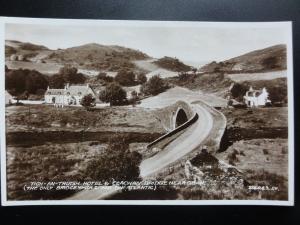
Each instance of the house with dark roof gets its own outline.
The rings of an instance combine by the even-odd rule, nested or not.
[[[48,104],[53,104],[56,106],[62,106],[68,105],[66,106],[73,105],[81,105],[80,103],[82,98],[86,95],[91,94],[97,100],[95,91],[91,88],[89,84],[85,85],[72,85],[66,84],[64,88],[62,89],[51,89],[48,87],[46,92],[45,93],[45,103]]]
[[[272,103],[271,102],[269,99],[269,94],[266,89],[265,87],[260,90],[255,90],[250,86],[249,90],[246,93],[244,97],[245,104],[249,107],[253,107],[264,106],[268,103]]]

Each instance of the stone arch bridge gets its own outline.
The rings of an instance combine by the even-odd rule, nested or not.
[[[198,153],[204,145],[207,146],[209,152],[213,154],[219,150],[221,141],[226,128],[226,120],[225,116],[214,108],[201,101],[197,101],[189,103],[184,101],[179,101],[174,104],[156,111],[155,116],[160,122],[166,131],[166,134],[158,138],[147,146],[149,148],[156,148],[155,154],[142,162],[140,166],[141,176],[144,177],[154,174],[166,167],[172,164],[180,164],[179,161],[183,161],[195,156],[194,154]]]

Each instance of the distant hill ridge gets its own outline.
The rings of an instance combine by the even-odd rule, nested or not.
[[[279,70],[285,70],[287,67],[286,49],[286,45],[280,44],[281,45],[276,45],[266,48],[258,50],[252,51],[248,53],[220,62],[212,62],[200,68],[201,71],[208,73],[215,72],[238,73],[248,73],[263,72],[267,72]]]
[[[42,45],[38,45],[27,42],[22,42],[14,40],[6,40],[5,42],[5,46],[8,47],[14,48],[16,50],[25,50],[32,51],[45,50],[49,50],[48,48]]]
[[[95,43],[84,44],[80,46],[72,47],[64,49],[50,50],[44,46],[31,44],[32,43],[24,43],[17,41],[6,40],[5,50],[6,58],[13,54],[21,54],[29,58],[38,57],[47,63],[48,62],[64,64],[71,64],[75,66],[78,66],[89,69],[117,71],[121,69],[136,69],[135,64],[131,61],[138,60],[142,60],[150,58],[148,55],[138,50],[133,49],[115,45],[103,45]]]
[[[182,71],[186,72],[191,70],[192,68],[192,67],[185,64],[176,58],[169,57],[165,56],[165,57],[159,59],[153,62],[153,64],[155,64],[162,68],[172,71],[177,72],[182,72]]]
[[[73,47],[54,51],[44,60],[59,63],[75,63],[85,68],[90,69],[102,70],[117,71],[121,69],[130,69],[128,70],[136,69],[134,63],[131,62],[134,60],[141,60],[149,58],[149,56],[142,52],[137,50],[132,49],[114,45],[102,45],[94,43]]]

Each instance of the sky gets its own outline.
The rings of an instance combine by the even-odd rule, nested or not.
[[[16,40],[24,42],[30,42],[36,44],[43,45],[51,49],[64,48],[72,47],[90,43],[96,43],[106,45],[118,45],[139,50],[155,58],[160,58],[164,56],[176,57],[185,62],[200,62],[220,61],[235,57],[248,52],[278,44],[283,44],[287,43],[287,35],[281,28],[267,27],[235,27],[225,28],[221,26],[217,27],[200,27],[182,26],[178,27],[170,26],[128,26],[123,24],[122,26],[109,26],[97,25],[93,26],[79,25],[68,25],[13,24],[6,24],[5,31],[5,36],[6,40]]]

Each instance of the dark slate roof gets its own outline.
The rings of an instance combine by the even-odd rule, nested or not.
[[[258,90],[254,90],[252,91],[247,91],[248,96],[255,97],[257,97],[263,92]]]
[[[45,94],[46,95],[63,95],[65,90],[63,89],[48,89]]]
[[[66,94],[73,95],[85,95],[89,93],[89,89],[90,90],[95,94],[95,93],[92,87],[85,85],[72,85],[65,89],[48,89],[45,94],[48,95],[62,95]]]

